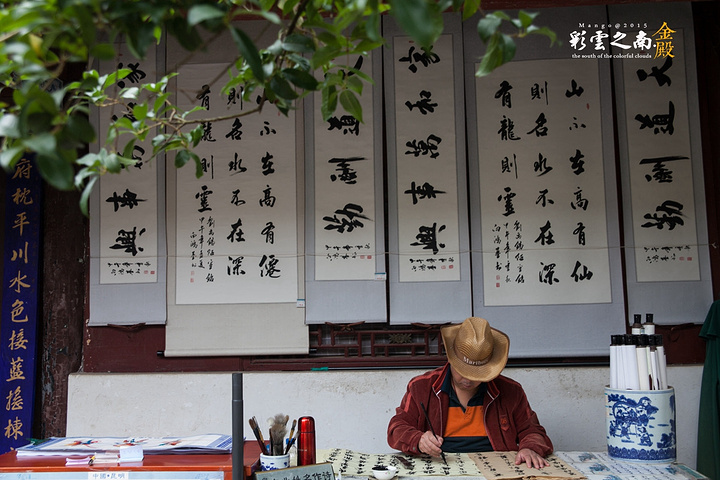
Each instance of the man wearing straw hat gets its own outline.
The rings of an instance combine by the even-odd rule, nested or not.
[[[387,435],[389,447],[411,454],[425,453],[437,457],[446,452],[516,451],[515,464],[526,463],[528,467],[540,468],[549,465],[545,457],[553,451],[552,443],[531,407],[520,384],[500,374],[508,361],[509,339],[507,335],[491,327],[485,319],[470,317],[461,324],[443,327],[441,331],[448,361],[446,365],[416,377],[410,381],[403,399],[389,423]]]

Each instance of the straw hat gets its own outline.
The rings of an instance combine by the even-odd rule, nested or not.
[[[487,320],[475,317],[469,317],[461,324],[440,328],[447,356],[453,370],[469,380],[486,382],[496,378],[503,370],[507,362],[509,347],[509,337],[504,333],[489,326]]]

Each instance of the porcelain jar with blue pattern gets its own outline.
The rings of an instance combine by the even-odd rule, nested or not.
[[[670,387],[665,390],[624,390],[605,388],[606,410],[606,433],[608,454],[615,459],[642,462],[670,463],[676,460],[676,429],[675,422],[676,410],[674,389]]]

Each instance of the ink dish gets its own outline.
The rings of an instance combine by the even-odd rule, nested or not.
[[[375,465],[377,466],[372,467],[372,472],[374,477],[378,480],[390,480],[395,476],[397,472],[397,468],[393,466]]]

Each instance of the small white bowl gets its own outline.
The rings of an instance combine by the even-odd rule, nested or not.
[[[396,466],[389,466],[377,465],[372,468],[372,472],[374,477],[378,480],[389,480],[396,476],[397,470]]]

